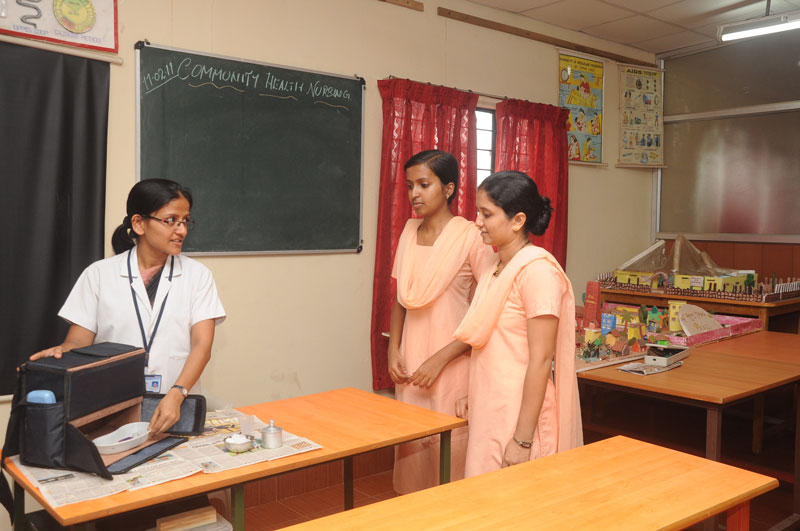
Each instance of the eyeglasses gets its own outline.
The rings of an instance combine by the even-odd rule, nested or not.
[[[143,218],[156,220],[163,223],[171,228],[176,228],[182,225],[186,226],[187,230],[191,230],[195,226],[195,221],[189,218],[181,221],[176,219],[172,217],[164,219],[149,215],[143,216]]]

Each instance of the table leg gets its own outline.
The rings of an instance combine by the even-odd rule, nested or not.
[[[750,509],[750,502],[746,501],[732,508],[727,511],[727,522],[726,531],[749,531]]]
[[[722,421],[722,409],[718,407],[708,407],[707,412],[706,441],[706,448],[705,457],[715,461],[719,461],[721,456],[721,443]]]
[[[25,492],[23,487],[17,482],[12,480],[13,484],[14,497],[14,531],[23,531],[27,529],[27,520],[25,514]]]
[[[753,411],[752,440],[752,450],[753,454],[758,455],[761,453],[763,445],[764,417],[764,395],[759,394],[754,398]]]
[[[343,458],[343,473],[344,495],[344,509],[349,510],[353,508],[354,504],[354,461],[352,456]]]
[[[440,448],[439,471],[439,480],[440,484],[450,483],[451,453],[451,431],[445,431],[440,434]]]
[[[707,408],[706,445],[706,453],[705,458],[719,462],[721,455],[722,407],[712,407]],[[705,531],[716,531],[718,528],[718,517],[714,516],[705,521],[704,526]]]
[[[243,483],[231,487],[232,522],[233,530],[236,531],[245,531],[245,513],[244,506],[245,502],[244,487]]]
[[[794,515],[800,515],[800,481],[800,385],[796,381],[793,386],[794,412],[794,432],[795,436],[794,443],[794,457],[793,470],[794,474],[793,495],[793,511]]]

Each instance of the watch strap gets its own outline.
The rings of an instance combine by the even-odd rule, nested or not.
[[[188,390],[184,387],[180,385],[176,384],[171,387],[171,389],[177,389],[181,393],[184,398],[188,396]]]

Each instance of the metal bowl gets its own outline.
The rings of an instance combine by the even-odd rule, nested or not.
[[[249,439],[244,442],[230,442],[230,437],[224,441],[225,446],[228,451],[236,453],[240,453],[245,452],[251,449],[253,445],[253,441]]]

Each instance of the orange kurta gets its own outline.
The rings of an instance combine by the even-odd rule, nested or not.
[[[407,309],[400,344],[400,353],[408,373],[412,374],[425,360],[452,341],[452,334],[467,312],[469,295],[481,263],[489,261],[493,250],[482,243],[479,232],[472,222],[460,217],[453,217],[432,246],[417,245],[417,232],[422,220],[412,219],[408,221],[399,241],[392,276],[398,280],[398,301]],[[439,437],[435,436],[401,445],[396,450],[394,472],[394,487],[397,492],[403,494],[438,485]],[[396,395],[399,400],[454,416],[456,399],[467,394],[469,359],[465,354],[448,364],[434,384],[427,389],[405,384],[396,384]],[[463,478],[466,448],[467,428],[453,430],[451,442],[451,480]]]
[[[505,449],[515,431],[521,404],[524,381],[529,359],[527,320],[544,314],[559,317],[555,359],[555,378],[548,379],[531,450],[531,459],[562,451],[582,444],[581,422],[574,365],[574,300],[570,282],[552,255],[539,247],[529,246],[518,252],[497,278],[493,274],[497,265],[497,260],[483,271],[471,309],[454,336],[473,346],[470,371],[469,400],[469,438],[466,461],[466,477],[500,469]]]

